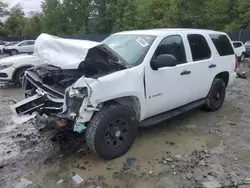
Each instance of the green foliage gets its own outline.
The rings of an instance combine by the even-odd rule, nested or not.
[[[124,30],[170,27],[195,28],[202,28],[220,30],[230,32],[243,28],[250,28],[250,0],[44,0],[42,4],[42,13],[31,13],[25,16],[23,11],[19,4],[10,10],[8,19],[4,24],[0,23],[0,35],[6,34],[10,36],[23,36],[38,35],[42,32],[49,33],[55,35],[68,35],[91,34],[107,34]],[[6,4],[0,2],[0,17],[8,14]]]
[[[9,6],[5,3],[1,1],[0,2],[0,17],[2,17],[8,15],[8,13],[9,13],[7,9],[8,7]]]
[[[10,36],[22,36],[22,33],[23,27],[25,24],[24,12],[23,11],[20,5],[21,4],[17,4],[17,5],[13,7],[10,11],[9,17],[8,18],[4,25],[3,31],[9,35]]]

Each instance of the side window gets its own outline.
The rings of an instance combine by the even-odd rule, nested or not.
[[[159,45],[156,50],[154,55],[153,59],[156,59],[159,55],[166,54],[170,54],[176,57],[178,64],[186,63],[186,55],[184,46],[183,41],[181,37],[182,36],[177,35],[173,35],[173,36],[166,37]]]
[[[231,43],[229,39],[226,35],[214,34],[210,34],[210,38],[211,38],[220,56],[234,55],[232,54],[234,54],[234,50]]]
[[[28,45],[28,44],[27,40],[26,42],[22,42],[19,46],[24,46]]]
[[[208,59],[211,57],[211,51],[206,40],[204,36],[197,34],[189,34],[187,37],[189,42],[193,59],[193,61],[197,61],[201,60]]]
[[[34,45],[34,41],[29,41],[28,40],[27,45]]]

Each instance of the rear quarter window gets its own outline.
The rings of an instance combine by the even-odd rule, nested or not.
[[[234,50],[229,39],[226,35],[215,34],[211,34],[209,35],[215,46],[220,56],[224,56],[231,55],[235,54]]]

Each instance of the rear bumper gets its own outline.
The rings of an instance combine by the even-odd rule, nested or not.
[[[229,79],[228,86],[229,86],[235,83],[235,80],[237,76],[237,73],[235,72],[233,73],[231,73],[229,77]]]

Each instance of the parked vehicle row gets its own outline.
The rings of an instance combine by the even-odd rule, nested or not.
[[[33,53],[34,51],[34,46],[35,40],[26,40],[24,41],[20,41],[22,42],[16,41],[8,42],[0,41],[0,53],[3,53],[11,55],[11,56],[23,53]]]

